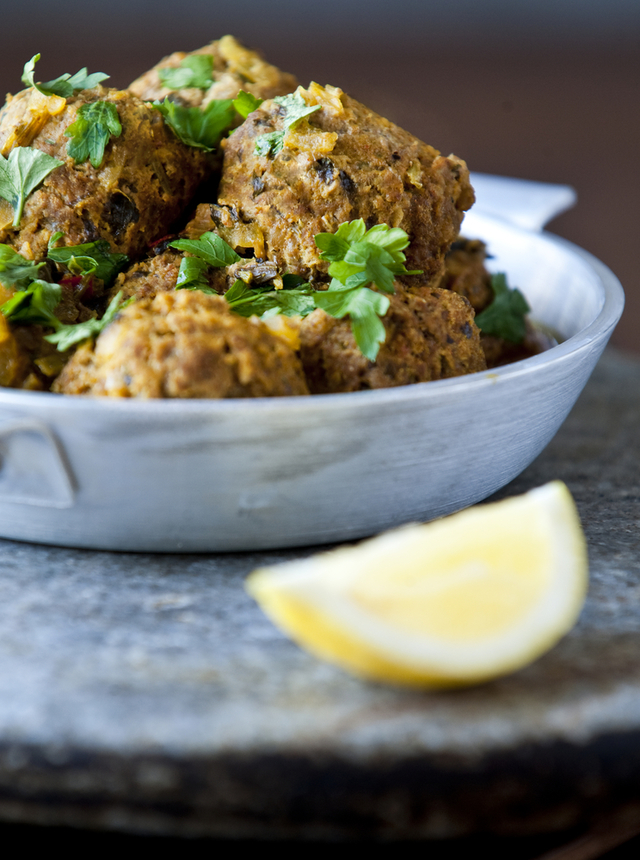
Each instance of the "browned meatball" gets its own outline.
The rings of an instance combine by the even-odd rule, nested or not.
[[[491,276],[484,265],[486,258],[486,246],[481,240],[459,237],[447,252],[445,260],[445,270],[441,279],[437,284],[438,287],[451,290],[466,298],[478,314],[493,301],[493,291],[491,287]]]
[[[514,343],[505,339],[481,332],[481,343],[485,356],[488,368],[506,365],[539,354],[556,345],[557,341],[550,335],[537,329],[528,319],[525,321],[526,333],[522,343]]]
[[[291,346],[256,318],[246,319],[231,312],[224,299],[197,291],[179,291],[141,300],[124,309],[101,334],[95,343],[88,343],[80,347],[54,384],[53,390],[59,393],[122,397],[161,398],[223,398],[301,395],[308,393],[300,361]]]
[[[169,226],[181,213],[202,181],[213,169],[213,159],[202,150],[184,145],[165,123],[161,114],[129,93],[97,86],[65,100],[56,97],[46,98],[31,87],[10,98],[0,115],[0,147],[5,157],[15,145],[32,147],[60,160],[63,164],[52,171],[27,199],[19,229],[12,228],[13,212],[8,204],[0,208],[0,242],[8,243],[29,259],[42,259],[46,254],[48,240],[55,231],[65,233],[63,244],[80,244],[102,238],[109,241],[112,250],[136,256],[151,242],[166,233]],[[77,164],[67,153],[68,138],[64,133],[76,119],[78,110],[83,104],[106,100],[116,106],[122,129],[120,136],[109,138],[101,166],[95,169],[88,160]]]
[[[307,104],[321,107],[286,132],[282,149],[277,155],[258,155],[255,141],[265,134],[283,130],[283,108],[272,100],[264,103],[227,139],[218,201],[243,222],[259,226],[267,259],[276,260],[282,270],[313,278],[326,275],[329,264],[321,260],[313,237],[320,232],[335,232],[341,223],[363,217],[368,227],[381,223],[406,230],[412,243],[407,254],[407,268],[424,270],[423,276],[411,278],[411,284],[425,284],[441,272],[446,251],[457,236],[464,211],[470,207],[474,199],[466,164],[454,156],[444,157],[429,146],[335,88],[312,84],[308,90],[297,90]]]
[[[318,309],[303,321],[300,328],[301,356],[310,391],[314,394],[390,387],[457,376],[483,370],[486,366],[477,328],[474,323],[474,313],[468,302],[454,293],[436,288],[425,289],[419,294],[409,292],[396,283],[396,294],[390,297],[391,304],[383,319],[386,335],[375,362],[370,361],[358,350],[348,319],[336,320]]]
[[[132,83],[128,89],[142,100],[164,99],[169,93],[183,105],[204,107],[214,99],[236,98],[240,89],[264,99],[293,92],[297,85],[295,77],[264,61],[258,53],[244,47],[232,36],[228,35],[191,53],[177,52],[167,57]],[[178,68],[185,58],[196,54],[207,54],[213,56],[213,84],[206,90],[192,87],[175,91],[165,87],[160,79],[159,70],[167,68]]]

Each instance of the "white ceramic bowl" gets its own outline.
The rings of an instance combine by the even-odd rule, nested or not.
[[[358,538],[410,521],[430,519],[478,502],[510,481],[531,462],[553,437],[579,395],[623,310],[623,292],[615,276],[594,257],[560,239],[478,213],[466,217],[464,234],[485,239],[493,256],[492,269],[507,272],[510,284],[525,292],[534,318],[560,332],[566,340],[546,353],[502,368],[454,379],[384,390],[299,398],[211,401],[147,401],[78,398],[0,389],[0,536],[63,545],[120,550],[171,551],[244,550],[315,544]]]

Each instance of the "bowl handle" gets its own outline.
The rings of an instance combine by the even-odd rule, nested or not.
[[[577,198],[575,190],[571,186],[567,186],[471,172],[471,182],[476,192],[476,202],[473,209],[495,217],[499,217],[525,229],[539,231],[553,218],[575,205]]]
[[[45,507],[68,508],[74,506],[76,493],[74,480],[62,448],[49,428],[43,423],[31,421],[18,421],[0,426],[0,501]]]

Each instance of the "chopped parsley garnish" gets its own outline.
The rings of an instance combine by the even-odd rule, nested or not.
[[[284,96],[274,98],[274,102],[280,106],[284,117],[283,121],[284,127],[281,131],[276,131],[262,135],[255,140],[255,152],[262,156],[275,156],[282,150],[286,131],[291,128],[301,119],[320,109],[321,105],[308,106],[301,95],[297,92]]]
[[[111,322],[122,308],[121,302],[122,290],[111,301],[102,319],[90,319],[84,322],[68,325],[62,325],[59,321],[53,334],[45,336],[45,340],[56,345],[59,352],[63,352],[76,343],[95,337]]]
[[[35,280],[23,290],[17,292],[6,302],[1,306],[0,310],[7,319],[15,323],[44,325],[58,329],[61,323],[53,313],[61,298],[62,288],[58,285],[39,280]]]
[[[390,300],[365,286],[372,283],[384,292],[393,294],[395,275],[420,274],[418,270],[408,271],[405,266],[406,257],[403,250],[409,246],[409,238],[405,231],[385,225],[377,225],[367,230],[363,219],[341,224],[335,234],[322,233],[315,236],[315,242],[321,253],[321,258],[331,262],[329,269],[332,281],[328,290],[316,294],[315,299],[317,305],[335,318],[350,317],[352,330],[359,349],[370,361],[375,361],[380,345],[385,341],[385,330],[380,318],[386,314]]]
[[[0,244],[0,282],[6,287],[23,286],[23,282],[37,280],[39,270],[45,262],[37,263],[28,260],[18,253],[12,248],[5,244]]]
[[[213,57],[208,54],[195,54],[184,58],[178,67],[160,69],[158,73],[161,82],[167,89],[176,90],[188,88],[195,88],[207,90],[213,82]]]
[[[6,159],[0,154],[0,196],[6,200],[12,205],[14,212],[13,228],[18,228],[21,220],[25,201],[31,192],[55,169],[64,163],[36,149],[28,147],[15,147]]]
[[[67,145],[67,153],[77,164],[89,160],[94,168],[99,168],[102,163],[106,146],[112,136],[118,137],[123,132],[116,105],[108,101],[97,101],[92,103],[81,105],[77,112],[77,119],[65,131],[65,135],[71,138]]]
[[[408,271],[404,265],[406,258],[403,250],[409,246],[408,234],[400,228],[391,228],[383,224],[374,226],[367,231],[363,219],[343,223],[334,234],[322,233],[315,236],[315,243],[321,251],[320,255],[323,260],[330,261],[329,274],[348,287],[359,286],[369,283],[375,283],[383,292],[394,293],[393,282],[396,275],[421,274],[419,270]]]
[[[245,119],[262,104],[263,100],[243,90],[240,90],[237,97],[232,101],[237,112]]]
[[[205,232],[198,240],[179,239],[170,243],[170,247],[187,252],[204,261],[211,266],[222,267],[231,265],[243,259],[219,236],[213,232]]]
[[[233,124],[235,117],[235,108],[231,99],[212,100],[204,109],[196,107],[184,107],[176,104],[167,97],[162,101],[155,101],[150,104],[162,113],[165,121],[184,144],[210,152],[214,151],[224,134]]]
[[[475,318],[476,325],[486,334],[495,336],[517,344],[522,342],[526,335],[525,315],[531,310],[522,293],[516,288],[510,290],[504,273],[499,273],[492,276],[491,281],[494,297],[492,303],[479,314]]]
[[[287,277],[294,277],[285,275],[283,279],[283,289],[275,290],[269,285],[248,286],[243,280],[236,280],[232,287],[225,293],[224,297],[233,311],[244,317],[249,317],[253,315],[263,316],[272,316],[280,313],[286,316],[306,316],[315,309],[314,293],[306,282],[297,279],[286,281]]]
[[[126,265],[129,259],[127,255],[111,252],[109,244],[105,239],[74,246],[67,246],[59,248],[52,247],[64,234],[56,233],[49,240],[48,259],[56,263],[64,265],[73,274],[87,275],[92,274],[104,282],[105,286],[110,286],[116,276]]]
[[[217,294],[210,286],[206,273],[210,266],[206,260],[199,257],[183,257],[180,267],[176,284],[176,289],[199,290],[208,294]]]
[[[21,80],[28,87],[33,87],[45,96],[58,96],[64,98],[69,98],[76,92],[94,87],[105,80],[110,76],[103,73],[88,74],[86,66],[74,75],[64,74],[53,80],[42,83],[36,83],[34,79],[35,64],[40,60],[40,54],[36,54],[32,59],[25,64]]]

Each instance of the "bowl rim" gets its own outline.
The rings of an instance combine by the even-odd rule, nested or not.
[[[482,221],[498,224],[520,234],[538,237],[576,255],[594,271],[600,282],[603,294],[602,308],[592,322],[575,334],[543,353],[505,365],[457,377],[375,390],[296,396],[218,399],[195,398],[191,399],[143,399],[61,395],[44,392],[0,389],[0,405],[28,407],[41,406],[44,415],[61,410],[77,412],[113,413],[130,418],[163,415],[172,416],[202,414],[299,410],[306,411],[342,409],[350,406],[361,407],[365,401],[370,405],[406,401],[439,399],[449,391],[463,393],[465,389],[492,386],[499,380],[512,380],[535,373],[539,368],[563,362],[575,353],[608,337],[620,318],[625,302],[622,285],[613,272],[597,258],[577,245],[548,232],[527,230],[508,220],[477,212]]]

